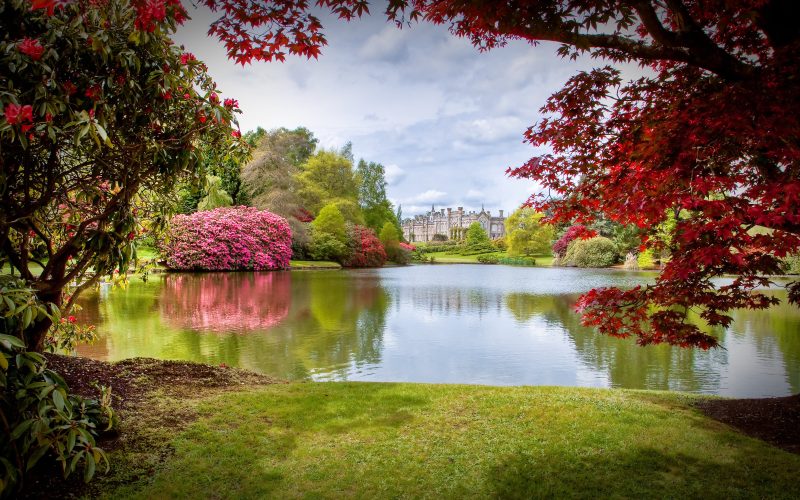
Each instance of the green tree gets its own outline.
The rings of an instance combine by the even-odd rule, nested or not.
[[[197,209],[200,211],[209,210],[221,207],[227,207],[233,204],[232,197],[222,188],[222,180],[220,177],[213,175],[208,175],[206,178],[206,196],[199,201]]]
[[[313,155],[305,162],[296,178],[298,185],[299,198],[304,208],[309,211],[316,214],[326,205],[337,199],[349,199],[357,202],[358,196],[358,187],[352,163],[350,160],[338,153],[330,151],[320,151]]]
[[[392,222],[385,222],[379,234],[379,238],[384,246],[387,250],[387,254],[389,248],[398,246],[400,241],[399,235],[396,228]]]
[[[248,142],[255,145],[252,159],[244,167],[242,173],[242,192],[246,194],[253,206],[270,211],[284,217],[291,227],[293,252],[297,256],[302,257],[311,239],[306,224],[311,215],[303,210],[303,204],[298,194],[298,183],[296,178],[302,165],[313,153],[318,143],[312,132],[302,126],[292,130],[280,128],[269,131],[260,128],[245,135]]]
[[[376,231],[380,230],[385,222],[397,222],[393,207],[386,196],[385,168],[380,163],[370,162],[361,159],[358,163],[356,170],[359,189],[358,201],[364,217],[365,224]],[[394,225],[399,228],[399,223]]]
[[[466,246],[476,246],[489,244],[491,243],[488,235],[482,226],[477,222],[473,222],[468,228],[466,232]]]
[[[520,208],[511,214],[505,221],[506,234],[509,255],[515,256],[524,255],[536,255],[549,254],[555,234],[553,226],[540,222],[545,215],[530,208]]]
[[[316,147],[317,141],[312,132],[302,126],[293,130],[281,128],[267,132],[261,129],[252,134],[251,140],[257,143],[251,161],[244,166],[242,174],[243,189],[248,195],[253,206],[276,213],[288,219],[296,217],[303,204],[297,193],[298,187],[296,176],[300,174],[301,167],[313,153]]]
[[[338,241],[344,244],[347,244],[347,234],[345,220],[337,206],[333,204],[328,204],[320,210],[319,214],[311,224],[312,227],[316,233],[325,233],[332,236]]]

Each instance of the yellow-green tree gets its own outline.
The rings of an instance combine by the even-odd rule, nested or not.
[[[531,208],[523,208],[516,209],[505,221],[506,234],[509,255],[515,256],[524,255],[540,255],[549,253],[555,233],[553,226],[541,222],[544,215]]]

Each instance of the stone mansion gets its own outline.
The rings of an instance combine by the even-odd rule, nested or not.
[[[433,205],[430,211],[425,214],[406,219],[402,221],[403,238],[408,242],[428,242],[433,240],[434,235],[443,235],[448,239],[462,240],[468,227],[474,222],[478,222],[492,239],[505,236],[504,217],[503,210],[499,210],[499,216],[492,216],[490,212],[483,209],[479,212],[472,211],[464,212],[463,207],[459,207],[455,210],[449,208],[436,211]]]

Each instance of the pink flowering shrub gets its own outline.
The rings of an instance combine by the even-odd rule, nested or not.
[[[167,267],[177,270],[268,270],[288,268],[291,255],[291,231],[285,219],[270,212],[250,207],[238,206],[197,212],[193,214],[175,216],[160,249],[165,258]]]
[[[402,248],[409,251],[409,252],[413,252],[417,249],[414,245],[402,242],[398,245]]]

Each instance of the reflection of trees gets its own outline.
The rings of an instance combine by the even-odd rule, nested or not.
[[[766,359],[771,359],[782,357],[787,375],[787,380],[793,393],[800,393],[800,309],[787,303],[787,295],[785,291],[773,291],[769,293],[778,297],[782,301],[779,305],[766,310],[738,310],[733,313],[734,323],[739,331],[745,332],[754,344],[759,354]]]
[[[631,339],[619,339],[596,333],[593,329],[581,325],[579,316],[574,310],[574,305],[579,295],[568,294],[558,295],[536,295],[520,293],[506,295],[506,307],[519,322],[527,322],[535,316],[540,316],[547,322],[557,324],[568,336],[582,361],[593,369],[607,373],[612,385],[616,387],[684,390],[706,389],[718,386],[718,374],[710,368],[713,356],[725,356],[719,352],[713,353],[659,346],[640,347]]]
[[[178,327],[212,332],[239,333],[265,329],[278,324],[287,316],[291,300],[291,280],[289,272],[258,272],[256,273],[233,273],[181,274],[168,276],[164,283],[161,300],[162,314],[167,321]]]
[[[141,356],[169,359],[181,359],[243,367],[284,378],[307,378],[313,373],[333,373],[340,378],[346,376],[350,365],[379,363],[389,297],[374,274],[344,271],[330,272],[176,274],[114,290],[105,297],[89,293],[81,300],[85,308],[81,318],[96,325],[102,337],[96,346],[82,346],[79,350],[82,354],[112,360]]]
[[[492,308],[497,309],[501,307],[503,295],[501,291],[479,288],[466,289],[449,286],[430,286],[426,287],[415,287],[402,291],[406,293],[411,292],[410,300],[414,310],[458,315],[464,312],[476,312],[480,315],[486,313]]]

